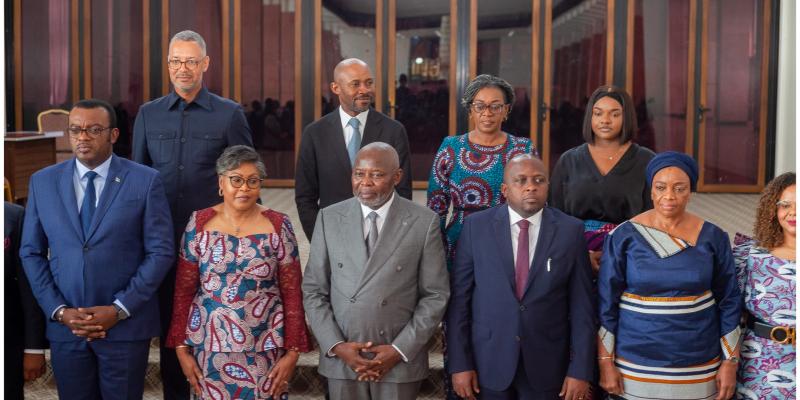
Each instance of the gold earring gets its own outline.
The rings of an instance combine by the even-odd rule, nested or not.
[[[223,192],[221,188],[220,188],[218,192],[219,196],[222,197],[223,197]]]

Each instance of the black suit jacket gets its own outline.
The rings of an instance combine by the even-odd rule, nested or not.
[[[5,258],[4,265],[5,273],[4,292],[5,344],[6,353],[5,360],[5,398],[12,399],[22,398],[22,357],[24,349],[43,349],[47,347],[47,342],[45,336],[45,326],[44,315],[34,297],[20,261],[19,252],[24,211],[22,207],[5,201],[4,206],[4,254]]]
[[[338,107],[332,112],[307,126],[303,133],[297,162],[295,180],[295,198],[300,220],[307,238],[311,241],[318,210],[347,199],[353,196],[350,176],[352,168],[347,151]],[[406,131],[402,124],[373,109],[369,110],[361,143],[362,147],[372,142],[384,142],[394,147],[399,155],[403,177],[396,189],[399,195],[410,200],[412,195],[409,144]]]

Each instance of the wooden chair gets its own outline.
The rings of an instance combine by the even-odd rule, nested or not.
[[[60,162],[72,157],[72,149],[69,140],[67,129],[69,125],[69,111],[61,109],[52,109],[39,112],[37,119],[39,132],[58,131],[63,132],[63,136],[55,138],[56,154],[56,162]]]
[[[4,177],[4,197],[5,201],[12,202],[14,201],[10,183],[8,179]]]

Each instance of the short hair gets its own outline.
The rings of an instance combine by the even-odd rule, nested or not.
[[[103,100],[91,98],[89,99],[84,99],[77,102],[73,105],[72,109],[90,109],[103,108],[107,112],[109,120],[109,128],[113,129],[117,127],[116,111],[114,109],[109,103]]]
[[[796,184],[796,174],[793,172],[787,172],[773,179],[764,189],[761,195],[756,213],[754,228],[754,233],[755,239],[759,246],[767,249],[771,249],[782,245],[784,238],[782,228],[779,223],[777,216],[777,203],[780,199],[781,195],[785,189]]]
[[[196,42],[200,48],[203,57],[205,57],[207,53],[206,50],[206,43],[201,35],[191,30],[185,30],[175,34],[172,38],[169,43],[169,47],[170,49],[175,41],[181,41]]]
[[[605,85],[599,87],[593,92],[588,101],[585,112],[583,124],[582,135],[585,142],[590,143],[594,143],[594,133],[592,129],[592,124],[593,108],[596,102],[605,97],[611,97],[622,105],[623,119],[623,123],[619,138],[620,142],[624,144],[633,139],[638,127],[635,107],[632,98],[624,89],[614,86]]]
[[[259,173],[259,177],[263,179],[267,177],[266,168],[258,152],[257,152],[251,147],[244,145],[235,145],[226,148],[217,160],[215,169],[218,175],[222,175],[226,172],[239,168],[242,164],[253,163],[256,167]]]
[[[469,110],[478,92],[483,89],[489,87],[493,87],[499,89],[503,94],[505,100],[505,104],[513,105],[515,99],[514,88],[506,81],[499,77],[487,74],[483,74],[478,76],[469,83],[465,89],[464,93],[461,100],[461,105]]]

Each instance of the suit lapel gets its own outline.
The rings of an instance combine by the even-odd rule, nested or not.
[[[123,168],[119,159],[113,154],[105,184],[101,194],[98,206],[93,217],[91,225],[86,239],[89,239],[97,229],[101,221],[108,210],[109,206],[114,200],[118,193],[127,174],[128,170]]]
[[[352,167],[347,150],[347,145],[344,140],[344,134],[338,108],[335,111],[331,112],[327,118],[328,128],[331,134],[323,135],[327,140],[327,145],[322,147],[329,150],[341,165],[343,171],[347,171],[349,176]]]
[[[82,229],[78,212],[77,199],[75,192],[73,177],[75,173],[75,159],[73,158],[63,169],[59,181],[59,192],[66,214],[74,229],[78,234],[79,237],[83,238],[83,229]]]
[[[493,223],[493,235],[499,250],[497,253],[500,258],[500,263],[502,271],[506,276],[513,291],[516,293],[515,282],[515,270],[510,228],[510,220],[507,206],[496,207]]]
[[[351,204],[345,214],[340,215],[340,223],[342,227],[342,235],[340,244],[345,247],[352,248],[348,253],[353,265],[363,273],[367,263],[367,251],[364,237],[362,215],[360,204],[357,199],[352,198],[348,200]]]
[[[377,111],[371,108],[368,113],[361,145],[363,146],[367,144],[379,141],[382,131],[382,124],[383,116]]]
[[[356,290],[357,293],[377,272],[387,261],[397,248],[397,245],[413,224],[414,219],[397,194],[388,212],[385,221],[380,232],[375,251],[366,262],[366,266]]]
[[[557,231],[557,225],[552,215],[552,211],[545,207],[542,212],[542,219],[539,231],[532,264],[530,269],[526,286],[525,295],[531,287],[533,282],[546,270],[549,250]]]

